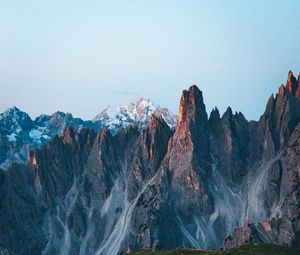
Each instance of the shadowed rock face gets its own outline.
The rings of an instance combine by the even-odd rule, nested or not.
[[[237,113],[233,114],[231,109],[229,106],[221,119],[219,115],[217,109],[213,110],[210,117],[211,136],[212,152],[215,158],[219,159],[218,160],[217,168],[219,169],[220,173],[226,182],[232,186],[237,184],[241,184],[242,178],[246,173],[247,167],[247,158],[249,154],[249,150],[248,146],[249,140],[249,125],[247,121],[241,113]]]
[[[261,242],[280,244],[280,245],[295,246],[299,247],[300,243],[300,238],[299,234],[300,228],[300,211],[299,207],[300,197],[300,187],[299,183],[300,173],[300,123],[298,123],[291,136],[287,145],[278,156],[264,176],[265,181],[263,182],[265,186],[263,190],[266,194],[262,200],[270,210],[266,216],[269,218],[255,224],[247,224],[235,230],[225,241],[224,248],[232,248],[240,245],[244,243],[250,242],[249,238],[259,234]],[[246,238],[244,234],[246,230],[248,236]]]
[[[222,117],[215,108],[208,119],[201,91],[194,85],[182,93],[177,124],[174,133],[161,117],[151,116],[148,128],[139,128],[129,125],[126,129],[120,128],[113,136],[108,128],[97,133],[89,129],[65,129],[61,137],[56,136],[42,148],[30,152],[26,165],[13,164],[9,170],[0,172],[0,245],[5,251],[18,254],[105,254],[116,255],[123,251],[129,251],[147,247],[169,249],[179,247],[210,248],[232,248],[245,243],[273,243],[291,246],[299,246],[300,240],[299,204],[300,198],[299,180],[300,176],[300,82],[289,72],[287,86],[281,86],[277,95],[270,97],[264,113],[259,121],[248,122],[241,113],[233,113],[229,107]]]
[[[0,243],[11,251],[20,254],[34,253],[39,254],[95,254],[99,249],[99,254],[117,254],[124,239],[128,234],[133,210],[137,202],[137,197],[145,182],[156,173],[167,150],[167,143],[172,133],[166,123],[160,118],[152,117],[150,128],[139,131],[133,127],[126,130],[121,129],[114,137],[107,128],[98,134],[91,130],[83,129],[78,133],[72,128],[66,129],[62,137],[56,137],[42,149],[31,152],[27,165],[14,165],[6,172],[1,171],[1,202],[0,225],[1,223]],[[108,238],[119,225],[119,231],[113,240]]]

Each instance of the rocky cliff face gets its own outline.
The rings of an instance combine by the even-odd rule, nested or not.
[[[67,128],[61,137],[56,136],[53,140],[41,149],[30,153],[28,163],[24,165],[14,165],[7,171],[1,173],[1,212],[0,219],[1,225],[0,242],[3,247],[7,247],[11,252],[19,254],[33,253],[40,254],[96,254],[118,254],[124,239],[128,235],[133,211],[142,193],[143,186],[156,172],[166,152],[168,139],[171,135],[170,129],[162,119],[153,117],[150,127],[140,131],[136,128],[120,129],[116,135],[112,136],[109,130],[105,129],[98,134],[91,130],[83,129],[78,133],[72,128]]]
[[[245,243],[252,242],[252,238],[259,238],[258,242],[267,243],[272,243],[289,246],[295,246],[299,247],[300,243],[300,230],[299,226],[300,212],[299,208],[300,196],[299,177],[300,179],[300,163],[299,159],[300,151],[300,123],[298,123],[291,136],[287,145],[271,162],[268,168],[260,170],[262,176],[260,181],[255,187],[262,191],[257,193],[257,201],[260,197],[260,202],[256,201],[257,211],[261,208],[266,208],[260,218],[252,217],[248,214],[248,220],[254,220],[254,223],[248,223],[237,229],[226,239],[224,247],[228,249],[241,245]]]
[[[277,95],[270,97],[265,111],[259,121],[248,122],[241,113],[233,113],[229,107],[222,117],[215,108],[208,119],[201,90],[194,85],[183,92],[180,103],[178,121],[174,132],[161,116],[151,115],[148,126],[127,126],[112,134],[108,127],[99,132],[84,128],[66,128],[60,137],[56,136],[44,146],[29,153],[27,164],[14,164],[6,171],[0,171],[0,247],[13,254],[105,254],[116,255],[123,251],[129,251],[147,247],[166,249],[180,247],[207,248],[231,248],[248,242],[273,243],[291,246],[299,246],[300,240],[299,204],[300,198],[300,113],[299,82],[290,71],[286,86],[281,86]]]

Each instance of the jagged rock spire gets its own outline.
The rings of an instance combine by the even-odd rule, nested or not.
[[[294,76],[292,71],[289,71],[288,76],[286,87],[289,92],[294,96],[295,96],[296,92],[298,86],[296,78]]]
[[[213,133],[217,131],[216,130],[219,124],[220,120],[220,115],[219,111],[217,107],[216,107],[211,111],[209,119],[209,123],[210,129]]]
[[[186,186],[198,190],[205,190],[204,186],[205,186],[204,182],[200,184],[198,176],[201,169],[209,170],[210,155],[209,144],[209,128],[208,119],[203,99],[202,93],[196,85],[192,85],[188,90],[184,90],[180,102],[179,115],[176,129],[168,148],[169,168],[174,174],[173,182],[177,186]]]
[[[286,95],[286,92],[289,92],[289,94],[299,99],[300,99],[300,74],[298,77],[298,81],[295,76],[294,76],[292,71],[289,71],[286,85],[281,85],[278,92],[279,96],[283,96]]]
[[[184,138],[188,135],[191,136],[191,139],[198,142],[203,145],[203,141],[207,139],[208,125],[208,119],[205,106],[203,99],[202,91],[195,85],[193,85],[188,90],[184,90],[180,102],[179,115],[175,135],[173,135],[177,138]]]

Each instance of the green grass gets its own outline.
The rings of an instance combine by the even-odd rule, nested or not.
[[[241,247],[231,250],[226,251],[216,250],[202,250],[204,251],[189,249],[179,249],[167,251],[160,251],[152,252],[147,250],[131,253],[129,255],[300,255],[300,250],[280,246],[265,244],[261,245],[248,244]]]

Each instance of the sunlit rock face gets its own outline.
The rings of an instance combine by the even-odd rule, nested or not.
[[[175,130],[168,124],[163,116],[151,114],[147,126],[129,125],[112,132],[109,126],[98,132],[89,128],[68,128],[39,149],[31,151],[25,164],[13,164],[5,171],[0,171],[0,247],[13,254],[107,254],[114,255],[143,248],[168,249],[179,247],[208,248],[232,248],[245,243],[273,243],[299,247],[300,225],[299,203],[300,199],[300,100],[298,96],[299,81],[289,72],[287,85],[279,88],[278,94],[270,97],[264,113],[258,121],[247,121],[241,113],[233,113],[230,107],[222,116],[216,108],[207,116],[202,92],[194,85],[182,92],[177,123]]]
[[[184,180],[189,182],[191,184],[195,183],[196,184],[192,187],[199,191],[200,187],[199,180],[197,180],[199,176],[194,171],[206,171],[209,164],[210,157],[209,152],[209,138],[208,119],[203,100],[202,93],[194,84],[188,90],[184,90],[180,101],[179,115],[176,129],[169,146],[167,158],[169,162],[168,166],[172,173],[174,181],[180,186],[186,187]],[[202,165],[197,166],[199,169],[195,169],[193,162],[202,160]],[[200,170],[200,166],[204,169]]]

